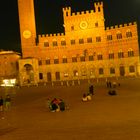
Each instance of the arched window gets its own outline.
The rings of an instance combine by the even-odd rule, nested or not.
[[[124,58],[124,54],[121,49],[118,53],[118,58]]]
[[[121,32],[117,32],[116,36],[118,40],[119,39],[122,39],[122,33]]]
[[[126,35],[127,38],[132,37],[132,32],[129,30],[127,30]]]
[[[104,73],[104,69],[103,68],[99,68],[99,75],[103,75]]]
[[[135,68],[132,64],[130,67],[129,65],[129,72],[131,73],[135,72]]]
[[[66,42],[65,39],[62,39],[61,41],[61,45],[64,46],[66,46]]]
[[[109,33],[107,35],[107,41],[113,40],[112,39],[112,35],[113,34]]]
[[[110,60],[111,59],[114,59],[114,52],[110,51],[108,56]]]
[[[54,39],[52,43],[53,43],[53,46],[58,46],[57,40]]]
[[[100,53],[98,53],[97,58],[97,60],[103,60],[103,55]]]
[[[65,56],[63,56],[62,61],[63,63],[67,63],[67,57]]]
[[[110,69],[110,74],[115,74],[115,69],[116,68],[112,67]]]
[[[44,47],[49,47],[49,43],[48,40],[45,40],[44,43]]]
[[[133,57],[134,55],[134,51],[131,49],[129,49],[128,52],[128,57]]]

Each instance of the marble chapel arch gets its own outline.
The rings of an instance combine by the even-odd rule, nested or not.
[[[21,85],[53,82],[60,81],[63,85],[63,82],[71,83],[85,79],[91,80],[111,77],[136,76],[140,75],[139,50],[137,24],[136,22],[122,24],[109,27],[105,27],[105,19],[104,15],[103,2],[97,2],[93,3],[93,9],[89,11],[84,11],[73,13],[71,7],[66,7],[62,9],[63,15],[64,29],[63,33],[46,34],[42,34],[37,36],[36,29],[34,7],[34,0],[18,0],[19,21],[20,25],[21,48],[22,50],[22,59],[19,60],[19,76]]]

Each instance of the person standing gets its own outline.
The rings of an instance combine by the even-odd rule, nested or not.
[[[3,111],[3,107],[4,103],[2,96],[0,96],[0,111]]]
[[[92,84],[89,88],[89,92],[92,96],[94,93],[94,86]]]
[[[10,109],[11,103],[11,98],[9,94],[8,94],[5,99],[5,104],[6,110]]]

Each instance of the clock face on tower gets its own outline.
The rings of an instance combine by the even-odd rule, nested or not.
[[[29,30],[24,30],[23,32],[23,36],[25,39],[29,39],[31,36],[31,31]]]
[[[80,28],[82,29],[86,29],[88,25],[89,24],[85,21],[81,21],[80,24]]]

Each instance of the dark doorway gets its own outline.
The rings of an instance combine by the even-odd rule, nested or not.
[[[125,70],[124,66],[120,66],[120,76],[124,76],[125,74]]]
[[[47,81],[50,82],[52,81],[51,72],[48,72],[47,75]]]
[[[60,72],[56,72],[55,74],[56,78],[56,80],[60,80]]]

